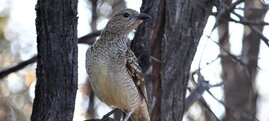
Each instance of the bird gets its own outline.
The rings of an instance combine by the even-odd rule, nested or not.
[[[131,118],[132,121],[150,121],[149,110],[147,106],[147,93],[144,79],[142,71],[139,65],[136,57],[132,51],[128,46],[128,34],[133,30],[137,28],[143,21],[147,19],[151,19],[151,15],[144,13],[140,13],[135,10],[131,9],[123,9],[118,11],[110,18],[105,27],[102,31],[100,36],[91,47],[87,50],[86,55],[86,68],[89,78],[92,90],[99,99],[106,104],[111,107],[115,109],[119,109],[125,112],[126,114],[123,121],[127,121]]]

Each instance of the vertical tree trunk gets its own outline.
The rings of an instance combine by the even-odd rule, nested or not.
[[[146,77],[149,99],[149,105],[151,112],[151,119],[154,121],[181,121],[183,116],[185,95],[191,63],[201,36],[209,15],[211,12],[211,4],[206,0],[199,1],[195,0],[169,0],[171,1],[159,0],[153,1],[147,0],[143,0],[141,11],[142,12],[148,13],[154,18],[140,26],[132,44],[132,48],[138,58]],[[148,79],[152,79],[150,83]],[[150,71],[153,75],[149,74]]]
[[[234,70],[230,70],[233,69],[235,63],[233,61],[226,53],[223,49],[227,50],[225,51],[230,51],[230,47],[229,36],[230,38],[229,31],[229,23],[228,19],[230,18],[230,13],[226,12],[226,13],[219,17],[218,22],[217,20],[218,25],[218,29],[219,41],[220,45],[222,48],[220,50],[220,54],[222,69],[222,78],[224,82],[224,84],[228,84],[225,82],[228,76],[227,75],[234,73]],[[224,4],[226,4],[228,7],[231,4],[232,0],[223,0]],[[228,85],[223,85],[226,86]],[[206,117],[209,118],[211,117]]]
[[[257,95],[255,87],[255,81],[257,70],[257,60],[259,51],[260,41],[260,37],[250,30],[252,29],[245,25],[244,29],[243,42],[243,46],[241,54],[241,60],[246,65],[243,65],[233,61],[231,58],[226,57],[226,61],[222,58],[223,65],[222,63],[223,68],[222,77],[224,81],[225,101],[228,107],[226,109],[226,115],[223,121],[254,121],[256,116],[256,107]],[[258,22],[263,21],[266,11],[265,9],[261,10],[249,9],[254,7],[257,8],[264,8],[260,0],[245,0],[245,7],[244,12],[245,16],[248,20]],[[260,32],[264,28],[261,24],[260,26],[256,26]]]
[[[37,77],[37,83],[35,93],[35,97],[34,101],[32,114],[31,119],[33,121],[72,121],[76,95],[77,87],[77,21],[77,0],[65,0],[61,1],[57,0],[38,0],[36,7],[37,15],[36,21],[38,54],[37,59],[37,67],[36,71]]]
[[[222,73],[222,77],[221,75],[223,82],[224,80],[224,85],[225,97],[229,95],[230,94],[225,91],[230,91],[225,89],[229,89],[226,87],[230,85],[228,80],[232,80],[232,76],[235,72],[235,70],[233,69],[236,63],[230,58],[232,57],[227,56],[227,54],[223,49],[224,49],[229,52],[230,52],[230,47],[229,36],[230,38],[229,31],[229,23],[228,19],[230,18],[230,13],[227,12],[219,18],[217,22],[218,22],[219,25],[218,26],[219,42],[222,47],[220,50],[221,57]],[[222,1],[229,7],[232,1],[232,0],[226,0]],[[224,120],[230,120],[226,117],[230,117],[227,111],[226,116]],[[227,99],[229,98],[224,98]]]

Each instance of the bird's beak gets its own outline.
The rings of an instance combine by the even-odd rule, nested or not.
[[[138,19],[143,20],[148,19],[152,19],[152,18],[149,14],[143,13],[141,13],[135,17]]]

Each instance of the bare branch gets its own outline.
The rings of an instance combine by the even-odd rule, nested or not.
[[[240,21],[246,22],[250,21],[247,18],[243,17],[234,11],[235,6],[241,2],[245,1],[243,0],[239,0],[237,1],[230,6],[232,7],[230,7],[222,2],[223,1],[218,1],[218,3],[214,2],[213,4],[217,7],[219,12],[218,13],[217,18],[216,16],[217,21],[220,17],[221,16],[228,12],[228,13],[232,13],[240,19]],[[269,48],[269,40],[263,35],[261,31],[260,31],[253,25],[249,24],[248,26],[249,26],[251,30],[259,36]],[[215,26],[219,25],[218,24],[217,22],[213,28],[214,30]]]
[[[36,54],[35,56],[34,56],[31,58],[25,61],[23,61],[18,64],[17,65],[7,69],[1,71],[0,74],[0,79],[6,76],[11,73],[22,69],[28,65],[35,62],[37,58]]]
[[[116,119],[115,119],[108,117],[117,111],[122,111],[120,109],[116,108],[114,109],[103,116],[102,119],[93,119],[83,120],[86,121],[116,121]]]
[[[191,75],[195,75],[193,74],[196,73],[198,74],[198,84],[197,86],[191,93],[187,98],[185,102],[185,111],[189,109],[192,104],[196,101],[200,100],[202,97],[202,95],[204,92],[212,87],[222,86],[223,85],[222,83],[214,85],[210,85],[209,82],[210,81],[206,81],[203,76],[202,74],[201,76],[200,69],[197,69],[199,70],[195,72]]]
[[[221,121],[215,114],[211,109],[204,98],[202,97],[200,100],[201,104],[213,115],[216,120],[217,121]]]
[[[206,102],[202,96],[202,94],[206,91],[218,102],[222,104],[224,107],[233,111],[239,110],[234,107],[227,105],[225,102],[218,99],[213,95],[209,89],[213,87],[216,87],[223,86],[223,83],[215,84],[216,85],[211,85],[207,82],[209,81],[204,80],[203,76],[200,74],[200,70],[198,68],[198,70],[194,72],[191,75],[193,76],[196,72],[198,75],[198,84],[196,83],[195,82],[193,83],[197,84],[197,88],[193,91],[192,91],[191,95],[187,97],[185,106],[186,110],[196,101],[200,100],[202,103],[207,109],[210,112],[214,115],[214,114],[209,107],[208,108]],[[252,119],[253,116],[255,120],[255,121],[259,121],[258,120],[255,116],[255,115],[250,114],[246,112],[242,112],[241,110],[241,114],[245,117],[249,117],[248,118]],[[216,120],[218,120],[218,119],[215,115]]]
[[[265,11],[269,10],[268,6],[267,8],[260,8],[252,7],[248,7],[244,6],[246,7],[237,7],[234,9],[239,10],[247,10],[254,11],[261,10],[265,10]]]
[[[231,109],[232,111],[236,111],[237,109],[235,107],[229,106],[223,101],[222,101],[218,99],[213,95],[209,89],[207,91],[211,96],[212,98],[213,96],[213,100],[214,99],[218,102],[222,104],[226,109]],[[247,117],[251,119],[252,119],[253,116],[255,120],[255,121],[259,121],[256,116],[245,112],[239,111],[237,112],[241,112],[239,113],[243,114],[243,116]]]
[[[209,85],[208,81],[202,80],[198,80],[198,85],[191,93],[187,98],[185,102],[185,111],[187,111],[193,103],[197,101],[202,98],[202,95],[204,92],[205,91],[209,88]],[[199,74],[198,77],[200,77]]]
[[[242,65],[246,66],[246,64],[239,59],[234,55],[229,52],[229,51],[222,47],[219,43],[215,41],[209,36],[206,36],[221,48],[220,49],[224,51],[228,56],[232,58],[232,61],[233,59],[236,63],[237,62]],[[222,55],[221,54],[221,56],[222,56]]]
[[[224,51],[227,55],[218,55],[221,56],[227,56],[231,57],[232,60],[238,63],[246,68],[248,68],[246,66],[248,65],[244,62],[238,57],[234,55],[224,48],[217,42],[210,37],[211,36],[205,35],[207,37],[220,47],[220,49]],[[260,58],[256,58],[250,55],[249,54],[250,57],[249,58],[254,59],[258,59]],[[259,70],[263,70],[261,67],[257,66],[257,67]],[[215,61],[214,59],[213,61]]]
[[[212,34],[213,31],[219,24],[220,19],[224,17],[221,16],[228,15],[226,14],[230,13],[235,9],[236,5],[237,5],[245,1],[246,0],[238,0],[234,2],[234,3],[230,5],[230,7],[221,1],[217,0],[216,0],[212,2],[214,3],[213,4],[217,7],[218,12],[216,14],[212,14],[216,16],[216,22],[214,26],[211,31]]]
[[[36,62],[37,58],[37,55],[34,55],[33,57],[27,60],[23,61],[16,65],[4,70],[0,71],[0,79],[6,76],[11,73],[15,72],[24,68],[24,67],[33,63]],[[101,30],[98,31],[94,32],[93,32],[86,35],[82,37],[78,38],[78,43],[85,44],[87,44],[92,45],[95,41],[96,40],[92,38],[99,36],[101,34]]]
[[[240,21],[242,20],[239,21],[232,18],[230,18],[229,21],[237,23],[240,23],[244,25],[269,25],[269,23],[263,21],[261,22],[247,21]]]
[[[88,34],[79,38],[78,39],[78,43],[83,44],[87,44],[92,45],[95,41],[95,37],[99,36],[101,34],[101,30],[97,31],[96,31]]]
[[[95,119],[83,120],[86,121],[117,121],[117,120],[109,117],[104,119],[103,118],[101,119]]]

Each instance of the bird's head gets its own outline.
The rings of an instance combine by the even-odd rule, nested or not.
[[[134,10],[130,9],[124,9],[115,13],[112,17],[108,22],[104,30],[110,32],[108,33],[121,34],[125,34],[125,35],[130,33],[133,29],[137,28],[140,23],[144,20],[146,19],[150,19],[152,17],[147,14],[143,13],[140,13]]]

